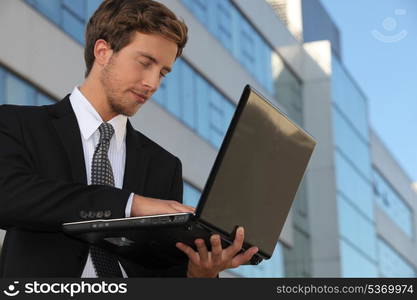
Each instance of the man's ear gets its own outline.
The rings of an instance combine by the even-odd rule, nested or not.
[[[96,62],[99,66],[104,67],[108,63],[113,53],[113,51],[111,48],[109,43],[102,39],[100,39],[95,42],[94,48],[95,64]]]

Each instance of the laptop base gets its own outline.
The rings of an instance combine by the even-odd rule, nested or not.
[[[188,257],[175,246],[177,242],[181,242],[191,247],[197,251],[194,241],[198,238],[204,239],[209,252],[211,248],[210,238],[212,234],[219,234],[221,237],[221,243],[223,249],[229,246],[234,241],[232,237],[227,237],[215,231],[210,230],[208,227],[200,223],[193,218],[189,213],[187,218],[182,218],[183,221],[169,222],[165,217],[161,216],[154,218],[154,222],[148,226],[144,224],[137,228],[128,227],[127,224],[133,222],[127,218],[123,222],[111,220],[99,220],[93,221],[87,225],[98,230],[85,232],[82,228],[86,226],[85,221],[76,233],[73,225],[71,235],[83,241],[103,248],[122,257],[144,265],[150,261],[157,261],[160,267],[164,267],[187,263]],[[260,263],[263,259],[257,252],[247,264],[256,265]]]

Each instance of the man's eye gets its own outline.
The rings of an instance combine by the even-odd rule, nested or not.
[[[150,65],[150,63],[148,62],[139,61],[140,64],[145,67],[149,67]]]
[[[160,77],[164,78],[168,75],[167,74],[160,73]]]

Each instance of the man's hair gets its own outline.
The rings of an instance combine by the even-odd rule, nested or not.
[[[176,43],[178,47],[177,58],[181,55],[187,41],[187,37],[188,29],[184,22],[178,19],[173,12],[161,3],[151,0],[104,0],[90,19],[87,26],[85,35],[86,45],[84,53],[86,68],[86,78],[89,74],[95,61],[94,50],[95,44],[97,40],[102,39],[109,43],[115,54],[129,44],[136,32],[147,34],[157,34],[162,36],[167,39]]]

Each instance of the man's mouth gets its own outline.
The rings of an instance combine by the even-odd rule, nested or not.
[[[131,93],[134,95],[137,102],[143,104],[148,100],[148,97],[145,95],[141,93],[137,92],[131,90]]]

